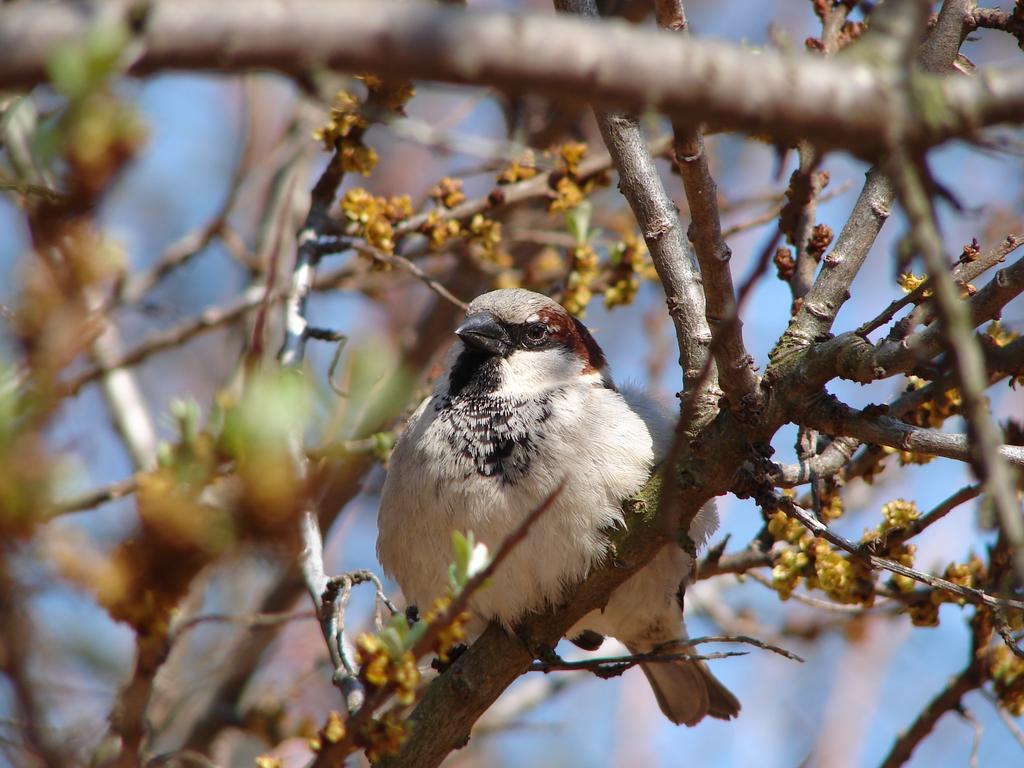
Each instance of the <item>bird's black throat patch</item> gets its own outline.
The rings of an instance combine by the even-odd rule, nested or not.
[[[449,396],[458,398],[467,388],[474,394],[485,394],[495,392],[500,385],[500,375],[499,371],[500,359],[486,352],[467,347],[458,356],[449,375]]]

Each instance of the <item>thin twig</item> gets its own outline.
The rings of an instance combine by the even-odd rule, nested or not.
[[[791,660],[803,663],[804,659],[798,655],[785,649],[748,635],[713,635],[687,639],[686,644],[691,645],[697,645],[711,643],[739,643],[753,646],[763,650],[767,650]]]
[[[888,531],[882,538],[868,542],[865,546],[875,552],[889,551],[892,547],[897,546],[916,536],[941,519],[958,506],[978,496],[982,492],[982,487],[979,483],[962,488],[940,503],[926,514],[915,519],[903,527]]]
[[[959,710],[961,700],[965,694],[979,687],[983,681],[981,670],[982,662],[978,659],[972,659],[971,663],[938,694],[932,699],[907,730],[900,735],[881,764],[880,768],[898,768],[909,761],[916,747],[930,734],[941,717],[947,712]]]
[[[919,571],[887,559],[866,552],[860,547],[837,534],[810,513],[800,507],[791,499],[773,494],[763,494],[758,501],[763,508],[782,509],[788,516],[800,521],[809,531],[872,566],[905,576],[936,589],[940,589],[954,594],[973,604],[994,608],[1011,608],[1017,610],[1024,610],[1024,602],[1016,600],[995,597],[977,589],[962,586],[936,576]]]
[[[123,339],[118,327],[108,318],[102,331],[90,345],[90,355],[100,375],[103,398],[112,418],[113,424],[136,470],[147,470],[156,467],[158,442],[156,428],[144,394],[137,378],[129,367],[116,365],[117,361],[123,357]],[[100,301],[99,296],[90,291],[86,291],[87,301],[98,311]]]
[[[749,655],[746,651],[734,651],[732,652],[715,652],[706,654],[684,653],[647,653],[616,657],[606,657],[569,661],[556,657],[534,662],[527,671],[548,673],[559,671],[588,671],[603,679],[609,679],[620,675],[629,669],[640,664],[652,663],[695,662]]]
[[[474,215],[540,198],[553,196],[553,182],[561,170],[552,170],[513,184],[497,186],[486,195],[466,201],[451,208],[441,208],[415,215],[394,225],[394,235],[398,237],[419,231],[433,214],[443,220],[453,220],[462,221],[471,219]],[[580,163],[575,175],[579,181],[585,181],[607,171],[613,164],[611,156],[605,152],[584,159]],[[650,141],[648,149],[651,155],[658,156],[671,146],[671,137],[663,136]]]
[[[357,250],[370,256],[375,260],[385,264],[398,267],[408,272],[424,283],[429,288],[443,299],[451,303],[464,312],[468,310],[468,304],[451,293],[445,286],[422,270],[419,266],[404,256],[397,254],[389,254],[364,242],[353,244]]]
[[[352,663],[347,657],[344,641],[338,625],[338,618],[334,604],[336,596],[331,594],[331,581],[326,575],[323,559],[323,542],[315,512],[309,509],[303,511],[300,529],[303,546],[299,561],[303,579],[316,610],[316,614],[333,666],[332,682],[339,688],[349,712],[357,712],[366,699],[362,686],[356,677]]]
[[[158,331],[110,362],[110,367],[128,367],[137,365],[153,355],[179,346],[197,336],[216,329],[225,327],[242,318],[249,312],[258,309],[264,300],[265,286],[253,284],[231,302],[222,306],[212,307],[170,328]],[[348,284],[358,273],[351,268],[341,268],[317,277],[313,285],[314,290],[326,290]],[[74,396],[85,386],[101,376],[104,369],[93,365],[69,379],[63,384],[62,393],[66,396]],[[273,295],[273,300],[278,303],[286,298],[287,290],[276,290]]]
[[[783,207],[783,203],[779,202],[764,212],[744,221],[725,227],[722,232],[724,238],[728,239],[735,235],[770,223],[777,219]],[[819,202],[824,203],[845,194],[852,185],[847,181],[824,193],[819,198]]]
[[[725,574],[745,574],[756,568],[769,567],[774,564],[774,554],[770,551],[752,547],[742,551],[722,556],[712,560],[706,558],[700,562],[697,574],[697,580],[702,580]]]
[[[136,477],[132,476],[93,490],[71,499],[56,502],[50,516],[55,517],[76,512],[92,509],[96,507],[125,497],[135,492],[138,486]]]
[[[302,611],[297,610],[277,613],[268,613],[254,612],[238,614],[201,614],[190,618],[174,626],[168,634],[167,642],[172,645],[178,641],[183,635],[204,624],[219,623],[237,624],[252,628],[271,628],[296,620],[312,618],[316,615],[314,611]]]
[[[996,695],[985,689],[982,689],[982,694],[993,706],[997,714],[1021,748],[1024,749],[1024,732]]]
[[[1015,637],[1004,613],[1000,611],[993,611],[993,625],[995,630],[1000,636],[1007,648],[1017,657],[1024,660],[1024,648],[1020,646],[1021,638]]]
[[[1008,235],[1002,242],[974,260],[959,262],[953,270],[952,276],[957,285],[966,285],[992,267],[1004,261],[1008,255],[1024,244],[1024,233]],[[919,305],[931,295],[931,287],[930,278],[926,278],[922,284],[904,296],[892,302],[876,316],[856,329],[854,333],[859,336],[865,337],[887,323],[891,322],[899,311],[910,304]]]
[[[974,734],[968,762],[968,768],[978,768],[978,757],[983,731],[983,727],[980,721],[967,709],[961,706],[959,712],[962,718],[972,726]]]

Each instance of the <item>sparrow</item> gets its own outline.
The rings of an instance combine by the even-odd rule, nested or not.
[[[527,613],[559,604],[567,587],[583,580],[608,554],[607,531],[623,524],[622,502],[640,489],[669,449],[675,425],[669,410],[641,391],[615,387],[603,352],[585,326],[547,296],[521,289],[502,289],[483,294],[471,303],[434,390],[414,412],[392,453],[379,507],[377,553],[385,572],[398,583],[408,603],[428,607],[447,590],[452,531],[470,532],[492,552],[561,485],[562,491],[495,571],[490,584],[473,595],[469,606],[480,627],[492,620],[510,628]],[[682,592],[695,566],[692,557],[676,545],[667,545],[651,562],[612,592],[605,607],[585,615],[566,635],[582,646],[594,649],[606,635],[616,638],[633,653],[687,651]],[[669,661],[641,664],[662,711],[674,723],[692,726],[707,716],[728,720],[739,713],[739,702],[702,662]],[[718,526],[714,502],[703,507],[688,529],[691,540],[701,547]]]

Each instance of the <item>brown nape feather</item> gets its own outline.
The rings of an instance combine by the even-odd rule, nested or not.
[[[546,308],[538,311],[538,316],[549,328],[553,337],[559,340],[565,348],[579,357],[585,364],[583,373],[590,373],[601,371],[606,365],[605,356],[596,341],[582,322],[560,309],[550,309]]]
[[[576,350],[580,357],[588,361],[588,367],[587,372],[601,371],[606,365],[606,360],[603,352],[589,331],[582,322],[575,318],[572,318],[579,342],[576,348]]]

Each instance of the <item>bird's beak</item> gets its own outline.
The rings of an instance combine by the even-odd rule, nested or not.
[[[512,342],[507,330],[488,312],[479,312],[470,316],[455,331],[456,335],[469,347],[486,352],[492,355],[504,357],[511,350]]]

